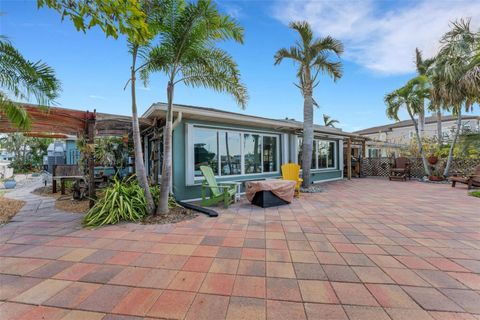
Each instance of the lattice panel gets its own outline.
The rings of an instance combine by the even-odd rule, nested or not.
[[[362,174],[366,176],[383,176],[388,177],[390,168],[393,163],[393,158],[383,157],[381,158],[364,158],[362,161]],[[476,166],[480,164],[480,158],[454,158],[450,167],[449,174],[452,174],[456,172],[467,174],[471,174]],[[410,158],[411,170],[412,177],[421,178],[425,175],[421,158]],[[445,161],[439,167],[444,168]]]

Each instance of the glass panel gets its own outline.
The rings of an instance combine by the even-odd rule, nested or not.
[[[261,156],[262,144],[259,135],[251,134],[244,134],[244,148],[245,174],[257,173],[261,173],[262,168],[261,165]]]
[[[219,148],[221,164],[221,175],[237,175],[241,174],[241,170],[240,133],[224,132],[219,132]]]
[[[329,142],[328,157],[328,161],[327,166],[330,168],[334,168],[335,166],[335,142]]]
[[[205,165],[210,166],[215,174],[216,176],[218,173],[218,161],[217,132],[213,130],[204,129],[196,128],[194,132],[194,164],[195,176],[202,176],[200,169],[200,165]]]
[[[317,169],[316,159],[317,157],[317,147],[318,143],[317,140],[313,140],[312,157],[311,169]]]
[[[319,141],[319,147],[318,162],[319,168],[326,168],[327,166],[327,162],[328,152],[329,142],[323,141]]]
[[[277,138],[275,137],[264,136],[263,139],[263,172],[273,172],[277,171]]]

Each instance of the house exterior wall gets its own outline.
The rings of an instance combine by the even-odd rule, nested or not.
[[[183,119],[173,132],[173,192],[178,200],[189,200],[201,198],[201,187],[202,179],[192,177],[192,156],[193,148],[191,131],[195,126],[223,130],[229,130],[258,133],[263,134],[278,135],[278,172],[217,177],[217,181],[222,182],[241,182],[271,178],[277,178],[281,177],[281,172],[280,168],[281,164],[288,162],[297,162],[296,152],[297,136],[291,132],[285,131],[277,131],[269,129],[263,129],[256,127],[250,127],[221,124],[223,123],[199,121],[188,119]],[[336,168],[312,170],[312,181],[318,182],[326,180],[334,180],[343,178],[343,150],[341,143],[341,139],[335,139],[336,145],[335,149],[336,163]],[[242,190],[244,185],[242,182]]]
[[[362,135],[375,141],[376,142],[367,144],[366,157],[373,157],[378,154],[381,157],[386,157],[400,153],[402,147],[409,145],[412,139],[416,139],[414,125],[395,128],[381,132],[371,133]],[[442,128],[443,138],[446,140],[451,139],[456,128],[456,120],[454,120],[442,121]],[[480,131],[480,120],[477,118],[473,119],[463,119],[461,127],[463,131]],[[437,138],[437,123],[426,123],[424,134],[426,138],[435,139]],[[383,142],[386,145],[382,145]]]
[[[410,143],[411,139],[415,137],[415,130],[413,125],[404,127],[394,128],[390,131],[367,134],[362,135],[375,140],[382,141],[391,143],[402,144],[406,145]],[[456,120],[452,120],[448,121],[442,121],[442,130],[444,137],[448,138],[455,129],[456,127]],[[480,125],[478,119],[462,119],[462,128],[468,128],[473,131],[477,131],[480,130]],[[425,137],[432,138],[437,138],[437,123],[427,123],[425,126]]]

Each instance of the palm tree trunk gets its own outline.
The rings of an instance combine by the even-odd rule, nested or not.
[[[419,131],[418,125],[412,113],[411,112],[409,107],[407,107],[407,110],[409,115],[413,122],[416,136],[417,143],[422,160],[422,165],[423,163],[424,170],[427,176],[430,176],[431,174],[423,147],[423,144],[420,136]]]
[[[169,81],[167,88],[167,97],[168,103],[164,136],[164,154],[162,168],[161,186],[159,203],[157,209],[157,214],[166,214],[169,212],[168,203],[168,199],[170,191],[170,187],[172,176],[172,133],[173,111],[173,102],[174,86],[173,81]]]
[[[422,99],[419,112],[419,134],[421,139],[425,138],[424,137],[425,131],[425,115],[424,100]]]
[[[306,188],[310,186],[311,182],[311,169],[313,146],[314,135],[313,122],[313,101],[312,96],[310,90],[310,94],[305,94],[304,99],[304,114],[303,133],[302,156],[302,175],[303,181],[302,186]]]
[[[437,133],[439,147],[441,145],[443,141],[442,132],[442,114],[441,107],[438,107],[436,111],[437,123]]]
[[[139,125],[136,101],[136,86],[135,88],[136,80],[136,61],[138,50],[138,46],[134,45],[132,51],[131,82],[132,113],[132,125],[133,137],[135,160],[135,168],[137,180],[139,184],[144,191],[147,203],[147,212],[151,215],[155,209],[155,205],[150,191],[145,169],[142,147],[140,135]]]
[[[458,109],[457,122],[456,129],[453,140],[451,143],[447,160],[443,175],[448,176],[449,171],[453,157],[453,153],[456,142],[460,131],[461,125],[461,121],[462,117],[461,113],[462,109],[460,105]]]

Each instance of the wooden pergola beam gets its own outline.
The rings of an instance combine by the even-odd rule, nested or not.
[[[348,137],[347,140],[347,179],[350,180],[351,180],[352,176],[352,171],[351,158],[352,154],[351,150],[352,146],[352,142],[350,137]]]

